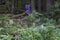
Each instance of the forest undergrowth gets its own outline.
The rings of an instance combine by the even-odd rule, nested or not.
[[[29,15],[24,17],[25,18],[19,19],[17,19],[9,17],[9,15],[7,14],[0,14],[0,40],[60,40],[60,27],[59,29],[60,26],[56,26],[56,20],[52,19],[53,18],[49,19],[45,17],[44,16],[44,15],[37,12],[31,12],[33,13],[29,13]]]

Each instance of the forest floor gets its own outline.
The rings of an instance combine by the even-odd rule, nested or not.
[[[49,18],[41,17],[40,15],[29,14],[28,16],[23,16],[22,18],[20,14],[17,15],[9,14],[6,15],[6,14],[0,15],[0,38],[1,40],[3,39],[4,40],[7,39],[7,40],[11,40],[11,39],[13,40],[13,39],[20,40],[21,39],[21,40],[35,40],[36,39],[36,40],[39,40],[42,39],[42,40],[48,40],[51,39],[52,40],[54,39],[55,40],[55,39],[59,39],[60,40],[60,37],[58,36],[59,34],[58,33],[60,33],[60,29],[59,29],[60,25],[56,24],[55,20],[52,19],[48,19]],[[58,38],[55,38],[55,37],[58,37]],[[53,32],[55,32],[54,34]],[[46,39],[46,37],[48,38]],[[5,24],[3,25],[3,24]],[[44,32],[43,31],[44,30]],[[2,38],[2,37],[4,37]],[[20,17],[21,17],[21,18]],[[56,32],[57,32],[57,33]],[[52,36],[51,35],[52,35]],[[50,37],[51,36],[51,37]],[[52,37],[52,38],[51,38]]]

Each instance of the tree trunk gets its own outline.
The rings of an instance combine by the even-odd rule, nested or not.
[[[41,0],[41,11],[46,12],[47,10],[47,0]]]
[[[31,11],[35,10],[35,2],[34,4],[35,0],[31,0]]]
[[[47,9],[46,12],[49,13],[49,9],[51,2],[50,0],[47,0],[47,6],[46,4]]]
[[[38,0],[38,5],[37,3],[38,8],[38,12],[42,11],[41,10],[41,0]]]
[[[51,2],[51,0],[47,0],[47,3],[46,8],[47,8],[46,12],[46,16],[49,18],[53,17],[52,16],[52,13],[50,13],[50,8],[52,0]]]

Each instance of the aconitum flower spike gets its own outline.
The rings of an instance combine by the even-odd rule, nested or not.
[[[30,5],[28,4],[25,5],[26,10],[30,10]]]
[[[25,5],[26,12],[24,13],[28,14],[30,10],[30,5],[28,4]]]
[[[25,10],[27,11],[24,13],[28,14],[29,12],[29,10]]]

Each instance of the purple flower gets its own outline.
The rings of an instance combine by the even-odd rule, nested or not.
[[[28,4],[25,5],[26,10],[30,10],[30,5]]]
[[[26,12],[24,13],[28,14],[30,10],[30,5],[28,4],[25,5]]]
[[[25,10],[27,11],[24,13],[28,14],[29,12],[29,10]]]

